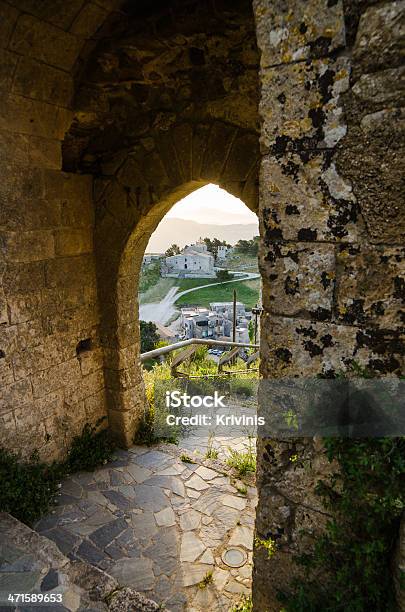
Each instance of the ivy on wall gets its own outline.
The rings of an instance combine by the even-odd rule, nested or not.
[[[313,550],[300,556],[296,560],[303,570],[302,578],[292,583],[290,592],[280,593],[280,600],[287,612],[324,612],[328,611],[363,612],[370,610],[374,612],[386,612],[396,609],[392,569],[392,559],[398,535],[399,521],[405,506],[405,438],[346,439],[338,438],[328,438],[323,441],[329,462],[337,461],[340,469],[327,481],[319,481],[316,490],[325,508],[335,517],[327,523],[326,531],[316,542]]]

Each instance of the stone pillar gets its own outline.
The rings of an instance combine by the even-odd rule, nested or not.
[[[400,306],[404,286],[400,276],[400,235],[404,227],[404,212],[399,203],[399,137],[393,135],[399,125],[398,92],[399,2],[367,8],[367,2],[346,14],[341,1],[314,0],[310,2],[255,0],[254,5],[261,58],[261,79],[262,159],[260,184],[261,270],[263,276],[262,361],[261,370],[264,378],[329,375],[345,371],[354,360],[381,375],[399,375],[404,352],[400,342]],[[258,537],[275,539],[278,551],[269,559],[264,549],[256,549],[253,594],[257,611],[278,610],[277,592],[286,588],[297,571],[293,558],[312,542],[302,535],[302,528],[315,537],[328,518],[313,490],[316,482],[329,468],[320,443],[312,438],[287,441],[259,440],[258,467],[259,502],[256,527]]]

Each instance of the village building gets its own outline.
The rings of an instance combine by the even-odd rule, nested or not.
[[[200,240],[195,244],[185,247],[180,254],[166,257],[161,268],[161,276],[166,277],[191,278],[206,278],[215,276],[214,263],[214,258],[213,254],[209,252],[205,243]]]

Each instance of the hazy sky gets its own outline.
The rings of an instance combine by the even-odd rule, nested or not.
[[[257,216],[251,211],[246,206],[242,201],[227,192],[216,185],[210,184],[195,191],[173,206],[165,218],[178,218],[195,221],[200,223],[224,225],[233,224],[242,224],[257,223]]]

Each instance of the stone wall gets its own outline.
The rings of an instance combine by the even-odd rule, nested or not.
[[[403,128],[399,60],[401,2],[376,3],[372,2],[275,2],[255,0],[258,42],[261,52],[261,83],[262,155],[259,212],[262,238],[260,262],[263,279],[262,359],[261,366],[263,377],[332,376],[348,370],[353,360],[380,375],[396,376],[403,372],[404,347],[400,337],[403,320],[403,248],[405,213],[399,187],[403,173]],[[319,441],[312,439],[278,441],[265,439],[259,443],[259,502],[256,527],[259,537],[275,539],[278,551],[268,560],[265,549],[256,550],[254,582],[254,604],[258,610],[280,610],[276,592],[286,588],[298,570],[292,557],[309,549],[328,517],[314,493],[315,482],[330,470]]]
[[[94,4],[81,2],[32,2],[28,0],[0,3],[0,176],[0,388],[0,444],[27,456],[36,448],[47,461],[63,455],[73,436],[80,432],[86,420],[93,422],[106,413],[102,361],[98,330],[99,323],[93,243],[94,213],[92,197],[92,177],[62,173],[62,141],[72,121],[73,68],[87,37],[92,35],[107,14],[106,9]]]
[[[262,372],[263,376],[330,375],[349,367],[354,360],[383,375],[398,375],[404,355],[399,335],[404,286],[400,273],[405,211],[400,198],[402,114],[400,100],[400,2],[321,0],[254,0],[255,26],[249,0],[198,0],[162,2],[12,0],[0,3],[0,182],[1,278],[0,300],[1,444],[28,454],[37,447],[47,460],[61,455],[84,423],[109,412],[110,425],[123,444],[130,443],[143,403],[136,308],[137,268],[150,234],[174,201],[209,181],[216,182],[256,208],[259,131],[261,135],[260,215],[264,313],[262,324]],[[254,599],[257,610],[278,610],[275,591],[295,574],[291,556],[307,544],[298,532],[303,525],[315,533],[327,518],[312,492],[314,482],[328,467],[316,439],[287,442],[259,441],[259,480],[258,535],[275,538],[281,549],[269,561],[260,548],[255,553]],[[256,37],[260,51],[260,126],[257,109],[259,87]],[[298,453],[298,467],[289,460]]]

